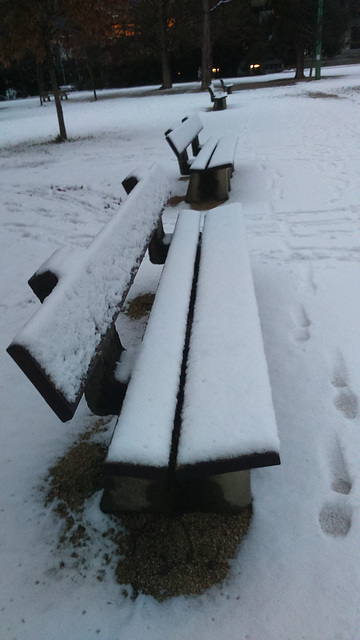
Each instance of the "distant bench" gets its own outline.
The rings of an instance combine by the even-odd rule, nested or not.
[[[233,93],[232,92],[233,86],[234,86],[233,83],[225,83],[223,79],[220,78],[220,83],[223,91],[227,93],[228,95]]]
[[[186,202],[192,203],[212,200],[219,201],[227,201],[230,188],[230,181],[234,168],[234,158],[238,138],[236,134],[227,135],[220,138],[212,136],[202,146],[199,141],[199,134],[203,128],[199,115],[195,114],[187,118],[184,118],[179,126],[174,129],[170,129],[165,132],[166,139],[176,156],[178,160],[181,175],[191,175],[186,197]],[[193,156],[189,158],[189,151],[190,147]]]
[[[227,91],[219,91],[215,88],[213,84],[211,83],[208,88],[208,90],[210,94],[211,101],[213,102],[213,109],[214,111],[223,110],[227,108],[226,100],[228,93]]]
[[[170,194],[169,184],[158,165],[154,165],[140,180],[135,176],[128,176],[124,183],[128,196],[112,219],[107,223],[87,248],[72,252],[66,247],[56,252],[43,264],[28,282],[43,304],[9,346],[7,351],[35,386],[62,422],[71,419],[84,392],[89,408],[97,415],[118,414],[126,387],[115,379],[114,372],[123,350],[120,340],[115,328],[115,321],[122,306],[147,249],[153,262],[163,264],[168,250],[161,221],[161,213]]]
[[[240,205],[227,205],[208,212],[202,229],[200,212],[186,210],[179,215],[152,310],[109,449],[104,468],[105,488],[100,508],[107,513],[136,510],[167,511],[176,510],[237,511],[251,503],[250,469],[280,464],[279,444],[266,361]]]
[[[51,101],[51,97],[54,97],[54,92],[52,91],[45,91],[40,93],[40,98],[42,103],[46,101],[50,102]],[[67,100],[68,99],[68,95],[66,90],[59,90],[59,96],[61,100],[65,99]]]

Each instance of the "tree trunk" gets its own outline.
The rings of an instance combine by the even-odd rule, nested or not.
[[[90,64],[88,62],[87,67],[87,69],[89,74],[91,85],[94,96],[94,100],[97,101],[97,95],[95,81],[94,75]]]
[[[207,89],[211,82],[212,76],[212,57],[211,38],[210,17],[210,13],[209,0],[202,0],[203,13],[203,17],[202,48],[202,79],[201,90],[207,90]]]
[[[36,64],[36,69],[37,81],[39,93],[40,101],[40,106],[41,104],[42,106],[43,102],[42,96],[45,89],[44,81],[42,64],[38,61]]]
[[[67,140],[67,136],[63,114],[62,106],[60,97],[59,93],[59,89],[56,77],[55,69],[52,57],[50,50],[48,53],[47,60],[49,71],[52,88],[54,95],[59,127],[59,135],[58,140],[62,142],[62,141]]]
[[[159,24],[160,44],[160,52],[162,72],[162,78],[163,82],[162,87],[164,89],[172,88],[171,70],[170,57],[168,49],[167,34],[167,26],[166,17],[164,9],[164,5],[163,0],[159,0],[158,7],[159,14],[158,15]]]
[[[304,70],[305,66],[305,48],[303,40],[299,38],[296,43],[296,73],[295,78],[298,79],[303,79],[305,76]]]

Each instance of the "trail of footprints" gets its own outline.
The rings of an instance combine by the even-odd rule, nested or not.
[[[344,498],[340,499],[340,496],[346,496],[350,493],[352,486],[351,479],[349,474],[344,456],[338,441],[336,441],[332,449],[329,453],[329,462],[332,479],[331,487],[332,491],[338,494],[338,500],[330,501],[324,504],[319,514],[319,523],[324,533],[332,537],[345,537],[348,533],[351,527],[352,515],[352,508],[348,501]]]
[[[341,353],[338,353],[337,357],[337,361],[335,365],[331,382],[333,386],[336,390],[336,394],[334,400],[334,405],[345,418],[352,421],[357,415],[359,406],[359,402],[358,398],[348,385],[348,375],[346,365],[343,357]]]
[[[326,503],[321,510],[319,516],[320,525],[324,533],[333,537],[345,537],[348,533],[351,527],[352,515],[352,508],[350,503],[345,497],[350,493],[352,486],[351,480],[344,455],[338,440],[336,441],[328,455],[330,468],[332,476],[331,489],[334,493],[338,494],[338,500]],[[353,420],[357,416],[359,403],[358,398],[348,385],[348,373],[345,361],[340,351],[337,355],[332,377],[331,383],[336,392],[334,399],[334,405],[346,420]]]
[[[336,441],[328,455],[331,477],[331,491],[338,495],[337,499],[324,504],[319,514],[319,521],[321,528],[326,535],[337,538],[346,536],[350,531],[352,519],[352,506],[345,497],[351,492],[352,484],[345,459],[338,439]],[[336,393],[333,401],[335,407],[346,420],[355,420],[359,410],[359,399],[349,386],[348,379],[348,373],[345,361],[340,351],[337,355],[331,379],[331,383]],[[308,315],[304,307],[300,304],[295,315],[295,327],[292,334],[296,342],[303,342],[309,340],[311,323]]]

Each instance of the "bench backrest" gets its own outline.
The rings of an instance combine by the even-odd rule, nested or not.
[[[197,155],[200,149],[199,140],[198,136],[203,127],[199,115],[195,114],[191,116],[184,118],[181,124],[173,130],[171,129],[165,132],[166,139],[178,159],[181,175],[187,175],[189,171],[189,161],[187,149],[191,144],[193,155]]]
[[[130,288],[160,218],[164,206],[170,194],[169,182],[160,167],[155,164],[127,198],[113,218],[107,223],[86,249],[79,252],[78,259],[72,261],[72,268],[66,272],[45,300],[43,304],[7,349],[9,353],[32,382],[61,420],[66,421],[72,417],[82,396],[86,381],[98,358],[101,342],[111,329]]]
[[[229,94],[230,93],[232,93],[232,87],[234,86],[233,83],[225,83],[224,80],[220,78],[220,81],[223,91]]]
[[[208,87],[208,90],[210,94],[211,100],[214,101],[215,99],[215,89],[213,85],[211,83]]]

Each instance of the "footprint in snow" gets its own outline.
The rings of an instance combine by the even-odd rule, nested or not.
[[[311,322],[303,306],[301,304],[296,314],[296,318],[295,321],[297,326],[294,328],[293,335],[295,340],[301,342],[307,341],[310,337],[310,333],[309,328],[311,326]]]
[[[300,273],[299,284],[302,290],[304,290],[306,293],[315,294],[317,290],[317,286],[315,282],[314,271],[311,261],[309,261],[300,266],[300,270],[301,269]]]
[[[338,441],[337,440],[329,454],[329,462],[332,475],[332,480],[331,489],[338,494],[348,495],[352,487],[352,484],[343,452]]]
[[[351,420],[355,419],[358,413],[358,397],[347,387],[339,390],[337,395],[334,400],[334,405],[338,410],[346,419]]]
[[[333,374],[331,380],[332,385],[336,388],[342,388],[347,387],[348,379],[348,374],[346,364],[343,355],[338,351],[336,358],[336,362],[333,370]]]
[[[338,410],[347,420],[354,420],[358,413],[359,402],[358,398],[348,385],[348,373],[344,358],[340,352],[337,356],[337,361],[333,371],[331,382],[334,388],[338,390],[336,397],[334,399],[334,405]]]
[[[325,534],[332,537],[345,537],[348,533],[351,527],[351,507],[348,505],[342,505],[328,502],[324,505],[319,514],[319,522],[322,529]]]

